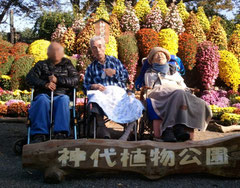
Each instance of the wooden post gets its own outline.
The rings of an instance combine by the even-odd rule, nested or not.
[[[150,179],[157,179],[172,174],[205,173],[234,178],[240,178],[240,135],[231,135],[229,136],[215,139],[200,141],[190,141],[179,143],[153,142],[149,140],[139,141],[124,141],[114,140],[92,139],[66,140],[53,140],[41,143],[25,145],[23,148],[22,163],[24,168],[33,168],[45,171],[45,180],[49,182],[61,182],[66,175],[75,176],[80,176],[82,172],[86,173],[91,172],[122,172],[126,171],[139,173]]]
[[[15,43],[14,36],[15,36],[14,21],[13,14],[13,10],[11,10],[10,13],[10,41],[13,45]]]

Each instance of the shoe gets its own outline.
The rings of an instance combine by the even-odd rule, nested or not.
[[[178,125],[175,125],[173,131],[174,129],[174,134],[178,142],[179,141],[183,142],[190,139],[190,133],[185,130],[185,125],[180,124],[176,124]]]
[[[163,132],[162,137],[161,137],[164,142],[176,142],[177,140],[174,134],[173,129],[174,128],[168,128]]]
[[[54,136],[54,139],[66,139],[68,137],[67,134],[68,133],[58,132],[60,133],[56,133]]]
[[[31,141],[31,143],[38,143],[43,142],[47,140],[47,135],[39,134],[35,135],[34,135]]]

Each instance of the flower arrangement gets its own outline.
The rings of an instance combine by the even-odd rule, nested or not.
[[[82,15],[81,14],[77,14],[75,19],[72,25],[72,27],[73,31],[77,34],[83,30],[85,26],[85,23]]]
[[[26,102],[30,102],[31,98],[31,92],[29,92],[26,90],[22,91],[20,90],[10,91],[4,90],[0,90],[0,101],[4,101],[4,103],[12,99],[20,100],[24,100]]]
[[[186,6],[183,2],[182,0],[177,4],[177,8],[180,16],[183,22],[183,23],[188,19],[189,15],[188,11],[186,10]]]
[[[202,42],[206,40],[206,36],[203,30],[201,25],[198,20],[196,16],[193,12],[191,12],[188,18],[185,22],[185,24],[184,22],[185,32],[193,35],[196,39],[198,43]]]
[[[236,108],[240,109],[240,103],[236,103],[232,105],[232,107],[236,107]],[[234,113],[235,113],[235,112],[234,111]]]
[[[236,24],[236,28],[233,32],[233,34],[236,34],[240,39],[240,24]]]
[[[237,34],[233,34],[230,38],[229,42],[228,43],[228,50],[234,54],[240,64],[240,36],[239,38]]]
[[[211,109],[213,114],[213,118],[218,119],[220,119],[223,114],[226,113],[234,113],[234,111],[238,108],[232,107],[220,107],[216,105],[209,105],[209,106]]]
[[[167,7],[167,5],[164,0],[156,0],[156,7],[157,5],[160,9],[162,13],[162,15],[164,18],[166,14],[169,10]]]
[[[230,103],[230,101],[227,97],[226,93],[224,94],[223,90],[204,90],[202,94],[201,99],[202,99],[209,105],[215,105],[219,107],[228,107]]]
[[[219,59],[220,61],[220,56],[218,51],[218,47],[213,44],[213,43],[209,41],[205,41],[203,42],[198,44],[196,57],[197,65],[197,70],[199,71],[200,75],[201,82],[202,88],[207,89],[211,89],[214,85],[219,73],[218,65]]]
[[[178,44],[179,46],[177,55],[182,61],[186,69],[191,70],[193,69],[196,63],[196,59],[195,58],[197,51],[197,42],[194,36],[190,34],[186,33],[183,33],[179,35],[179,40]]]
[[[13,46],[10,42],[0,39],[0,52],[2,53],[6,52],[4,53],[9,53],[9,52]]]
[[[230,52],[226,50],[221,50],[223,51],[220,51],[219,71],[219,77],[224,81],[226,85],[230,87],[235,91],[237,91],[240,83],[240,71],[239,64],[235,56]]]
[[[7,104],[6,106],[3,102],[2,104],[0,100],[0,117],[6,116],[7,114],[7,108],[8,110]]]
[[[177,34],[179,34],[185,31],[184,25],[182,20],[178,12],[177,7],[174,3],[172,3],[169,8],[169,10],[166,15],[164,21],[163,25],[165,29],[166,28],[170,28],[174,30]]]
[[[105,21],[109,21],[109,15],[107,11],[107,8],[105,4],[105,0],[100,0],[99,5],[99,6],[96,10],[96,18],[97,20],[102,19],[100,18],[107,20]]]
[[[231,113],[225,113],[221,116],[221,120],[225,125],[229,126],[227,125],[234,125],[239,124],[240,120],[240,116],[239,114]]]
[[[198,6],[198,10],[196,14],[196,15],[205,33],[206,33],[208,32],[210,28],[210,24],[208,19],[204,11],[204,9],[201,5],[199,8]]]
[[[109,36],[109,41],[106,45],[106,49],[105,54],[110,56],[114,56],[114,57],[118,58],[118,55],[117,42],[114,36]]]
[[[212,20],[210,29],[207,35],[207,40],[211,41],[212,42],[218,46],[219,48],[219,50],[227,50],[227,36],[226,32],[222,26],[220,22],[221,20],[221,18],[219,17],[214,17]]]
[[[124,3],[125,0],[117,0],[116,3],[117,4],[113,7],[112,14],[116,14],[119,21],[120,19],[121,21],[122,16],[123,16],[126,9],[126,7]]]
[[[119,58],[126,68],[129,74],[129,77],[130,84],[129,86],[131,90],[134,86],[134,79],[136,74],[136,70],[139,57],[138,52],[137,40],[136,39],[134,35],[134,33],[126,32],[128,33],[123,33],[118,39],[118,44]]]
[[[15,56],[18,55],[26,54],[27,52],[28,46],[30,46],[26,43],[20,42],[16,42],[18,43],[15,43],[13,47],[10,49],[10,53],[14,54]]]
[[[139,52],[141,56],[141,58],[146,57],[152,48],[160,45],[159,43],[158,34],[155,30],[148,28],[142,28],[144,29],[140,29],[137,33],[136,36],[138,44]]]
[[[159,32],[162,26],[162,17],[160,8],[158,6],[154,6],[151,11],[146,17],[144,21],[143,26],[145,28],[151,28],[155,30],[157,32]]]
[[[72,55],[75,51],[75,45],[76,35],[73,29],[74,28],[69,27],[71,28],[68,28],[66,32],[63,35],[62,42],[61,40],[62,45],[65,49],[65,53],[68,55]]]
[[[1,75],[0,78],[0,87],[5,90],[10,90],[11,88],[11,77],[7,75]]]
[[[178,36],[176,32],[172,29],[168,28],[169,29],[162,29],[159,33],[159,45],[164,48],[168,50],[169,51],[171,55],[176,55],[178,51]]]
[[[11,100],[4,104],[8,107],[7,110],[7,115],[9,116],[20,117],[18,116],[22,117],[26,117],[28,112],[28,103],[27,105],[24,101],[20,100]]]
[[[14,56],[11,54],[7,52],[3,52],[5,51],[1,52],[0,50],[0,75],[7,75],[9,72],[11,68],[12,63],[14,60]]]
[[[109,20],[110,24],[110,35],[114,36],[115,37],[119,37],[121,34],[121,30],[120,23],[116,15],[115,14],[111,14],[113,15],[110,15],[110,22]]]
[[[56,27],[55,32],[52,33],[51,38],[52,41],[57,41],[61,43],[62,41],[63,36],[64,34],[67,30],[66,26],[65,26],[64,22],[59,24],[58,23],[57,29]]]
[[[46,40],[40,39],[41,40],[37,40],[30,44],[28,51],[28,52],[31,56],[32,54],[35,60],[35,63],[41,60],[44,60],[48,58],[47,54],[47,50],[50,44],[50,42]]]
[[[82,83],[84,78],[85,72],[89,64],[90,66],[91,62],[91,56],[88,54],[83,54],[81,55],[80,55],[78,60],[77,69],[79,71],[80,77],[80,82]]]
[[[131,5],[131,3],[129,0],[127,3],[127,7],[125,12],[124,13],[124,14],[121,19],[120,24],[121,28],[123,32],[128,31],[133,31],[135,33],[140,29],[139,20],[136,15],[135,12],[135,11]]]
[[[143,22],[147,14],[149,14],[149,13],[151,10],[149,3],[149,1],[147,0],[139,0],[136,4],[134,8],[136,13],[136,15],[141,23],[142,22]]]

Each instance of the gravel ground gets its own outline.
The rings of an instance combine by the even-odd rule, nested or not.
[[[123,188],[127,187],[132,188],[138,188],[142,187],[147,188],[149,187],[154,188],[161,187],[165,188],[174,187],[180,188],[191,187],[202,187],[206,188],[211,187],[224,187],[234,188],[240,187],[240,179],[233,179],[225,178],[203,174],[177,175],[173,175],[165,177],[159,180],[151,181],[140,175],[136,174],[127,173],[115,174],[106,174],[84,175],[81,178],[75,179],[68,178],[60,184],[49,184],[45,183],[43,177],[43,173],[35,170],[22,169],[21,162],[21,157],[15,155],[12,149],[14,142],[18,139],[23,137],[26,133],[26,128],[24,124],[14,123],[0,123],[0,187],[23,187],[21,188],[34,187],[92,187],[92,188],[96,187]],[[211,133],[207,133],[203,136],[206,136],[206,134],[211,135]],[[217,135],[213,133],[216,136]]]

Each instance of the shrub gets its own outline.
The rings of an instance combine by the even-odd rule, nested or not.
[[[218,67],[218,63],[220,59],[219,53],[218,51],[218,47],[213,44],[213,43],[209,41],[205,41],[201,43],[200,43],[197,48],[196,60],[197,62],[197,69],[199,73],[201,82],[200,82],[203,89],[212,89],[218,76],[219,71]]]
[[[137,16],[140,22],[143,22],[146,16],[151,10],[149,3],[149,1],[147,0],[139,0],[135,6],[134,8],[136,12],[136,16]]]
[[[125,0],[117,0],[116,3],[116,4],[113,8],[112,14],[116,14],[119,21],[120,19],[121,21],[122,16],[123,16],[126,9],[126,7],[124,3]]]
[[[128,71],[129,75],[130,84],[130,88],[132,89],[134,85],[134,80],[136,73],[136,69],[139,57],[137,43],[137,41],[133,33],[127,32],[129,33],[124,33],[117,39],[118,43],[118,48],[119,58],[120,60],[124,65]]]
[[[156,7],[157,5],[160,9],[162,13],[163,18],[169,10],[167,7],[167,5],[164,0],[156,0]]]
[[[58,24],[58,25],[54,32],[52,33],[51,38],[52,41],[56,41],[61,43],[62,41],[63,36],[64,34],[67,30],[67,29],[64,23],[60,23],[62,24]]]
[[[14,56],[12,54],[5,52],[0,52],[0,75],[7,75],[9,72],[11,68],[12,63],[14,60]]]
[[[190,34],[186,33],[181,33],[183,34],[179,35],[179,40],[178,44],[179,46],[177,55],[182,61],[186,69],[191,70],[193,69],[196,63],[196,59],[195,58],[197,51],[197,42],[194,36]]]
[[[159,46],[159,44],[158,33],[152,29],[148,28],[144,28],[139,30],[136,35],[138,46],[141,58],[146,57],[152,48],[155,47]]]
[[[8,53],[11,49],[13,46],[10,42],[0,39],[0,53],[5,52],[7,52]]]
[[[34,62],[34,57],[30,55],[23,55],[16,57],[16,58],[13,63],[11,69],[11,86],[12,90],[20,89],[22,90],[30,88],[26,85],[25,80],[27,74],[30,70],[31,69]]]
[[[0,91],[1,93],[1,88],[4,90],[11,90],[11,77],[7,75],[1,75],[0,78]]]
[[[82,15],[81,14],[77,14],[77,15],[72,25],[72,27],[73,31],[77,34],[83,30],[85,26],[85,23]]]
[[[198,6],[198,10],[196,14],[196,15],[205,33],[206,33],[208,32],[210,28],[210,24],[208,19],[206,15],[202,6],[200,6],[199,8]]]
[[[178,51],[178,36],[176,32],[172,29],[168,28],[170,29],[162,29],[159,33],[159,45],[164,48],[168,50],[170,53],[171,54],[175,56]]]
[[[70,27],[63,35],[62,41],[62,45],[65,49],[65,53],[68,55],[72,55],[75,51],[75,45],[76,35],[72,28]]]
[[[119,37],[121,35],[121,31],[120,22],[118,20],[116,15],[114,14],[113,13],[110,17],[110,22],[109,20],[110,24],[110,35],[114,36],[115,37]]]
[[[11,53],[15,55],[19,55],[26,54],[28,49],[28,46],[30,46],[26,43],[19,42],[15,44],[14,45],[10,50],[10,54]]]
[[[239,63],[240,63],[240,37],[237,36],[237,34],[233,34],[230,39],[228,43],[228,47],[229,51],[233,53],[236,57],[237,58]]]
[[[189,14],[186,9],[186,5],[184,4],[182,0],[180,2],[180,3],[177,4],[177,8],[180,16],[183,22],[184,22],[188,19],[189,15]]]
[[[96,12],[96,18],[97,20],[103,18],[101,19],[106,19],[104,20],[109,21],[109,15],[107,11],[107,8],[105,4],[105,0],[100,0],[99,5],[99,7],[97,7]]]

